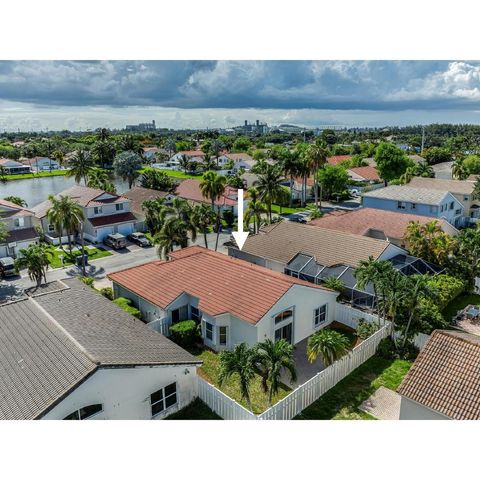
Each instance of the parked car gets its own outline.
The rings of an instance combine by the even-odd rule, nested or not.
[[[310,220],[309,219],[310,212],[300,212],[292,214],[288,217],[290,221],[301,223],[306,223]]]
[[[121,249],[126,247],[127,241],[125,236],[119,233],[114,233],[116,234],[109,234],[104,240],[104,244],[116,250]]]
[[[133,232],[132,234],[128,235],[128,239],[132,242],[143,248],[151,246],[151,243],[144,233],[140,232]]]
[[[13,276],[17,274],[14,263],[14,259],[11,257],[2,257],[4,258],[0,258],[0,276],[4,278],[11,276]]]
[[[349,194],[353,197],[357,197],[361,194],[360,193],[359,189],[353,188],[349,188],[351,189],[348,189]]]

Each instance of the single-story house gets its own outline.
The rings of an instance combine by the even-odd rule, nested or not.
[[[351,180],[368,184],[377,184],[382,182],[377,169],[371,166],[364,166],[360,167],[354,167],[346,170]]]
[[[149,162],[154,163],[157,161],[164,160],[169,158],[169,154],[168,153],[165,149],[153,146],[154,147],[150,146],[151,147],[144,147],[143,150],[143,154],[144,158],[148,160]]]
[[[249,170],[258,162],[251,157],[251,156],[246,153],[228,153],[224,155],[230,160],[234,162],[233,169],[235,171],[237,171],[244,167],[245,170]]]
[[[172,193],[136,186],[131,189],[123,193],[121,197],[127,198],[130,202],[130,211],[135,215],[136,219],[134,229],[141,232],[146,231],[145,222],[145,213],[142,206],[145,201],[150,200],[155,200],[159,198],[163,198],[167,204],[171,203],[174,197]]]
[[[75,185],[55,196],[66,196],[70,197],[81,206],[85,216],[84,233],[85,239],[93,243],[101,243],[107,235],[117,233],[128,235],[134,231],[137,219],[130,209],[131,200],[123,196],[79,185]],[[53,244],[58,244],[60,232],[57,232],[55,226],[49,222],[47,213],[51,206],[51,202],[47,200],[31,208],[40,222],[47,240]],[[61,239],[62,243],[67,241],[66,235]]]
[[[440,272],[439,268],[411,255],[404,249],[385,240],[314,226],[285,221],[262,228],[257,235],[249,235],[241,251],[235,246],[228,247],[228,255],[317,284],[332,276],[343,281],[345,294],[353,305],[371,307],[375,302],[373,286],[369,284],[363,290],[358,286],[354,273],[360,261],[367,260],[371,257],[377,260],[389,260],[404,275],[428,273],[434,275]]]
[[[436,190],[425,188],[418,188],[407,185],[391,185],[384,188],[366,192],[362,194],[363,202],[364,207],[373,208],[389,211],[395,211],[401,213],[406,213],[443,219],[456,227],[460,226],[463,222],[464,210],[463,206],[451,192],[444,190]]]
[[[18,174],[31,173],[31,169],[29,165],[25,165],[20,162],[13,160],[4,158],[0,158],[0,168],[3,168],[6,174]]]
[[[37,172],[55,170],[60,168],[59,162],[55,160],[48,157],[41,157],[37,156],[32,158],[21,158],[20,161],[23,165],[29,166],[33,171]]]
[[[340,164],[352,158],[352,155],[335,155],[327,158],[327,163],[330,165],[335,166]]]
[[[68,279],[51,283],[29,292],[29,296],[0,306],[0,367],[2,374],[0,385],[0,420],[64,419],[69,420],[100,419],[135,420],[160,419],[190,403],[196,395],[196,369],[201,363],[198,359],[147,326],[77,279]]]
[[[39,235],[35,227],[37,223],[33,211],[27,208],[19,206],[6,200],[0,199],[0,219],[7,227],[8,235],[4,242],[0,244],[0,257],[4,257],[9,256],[15,258],[21,255],[20,250],[26,248],[32,244],[38,243],[39,239]]]
[[[480,336],[456,331],[436,330],[432,334],[397,390],[401,396],[400,409],[400,420],[480,420]]]
[[[190,161],[198,162],[202,164],[205,158],[205,153],[200,150],[192,150],[190,151],[180,151],[176,153],[169,159],[168,163],[174,166],[179,167],[181,158],[186,157]]]
[[[398,246],[408,249],[408,245],[404,239],[407,227],[410,222],[417,222],[421,224],[425,224],[433,221],[437,221],[441,229],[450,236],[457,236],[458,230],[444,219],[440,219],[412,214],[406,213],[406,214],[370,208],[360,208],[355,210],[337,210],[320,218],[310,221],[308,225],[311,225],[374,238],[386,240]]]
[[[189,318],[201,323],[201,332],[204,344],[215,350],[230,349],[242,342],[253,345],[266,339],[276,340],[283,338],[294,345],[334,320],[337,292],[314,284],[197,246],[193,246],[172,252],[168,261],[156,261],[110,274],[115,296],[130,298],[140,311],[147,322],[162,320],[169,325]]]

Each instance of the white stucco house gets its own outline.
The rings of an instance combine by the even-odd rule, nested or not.
[[[132,420],[161,419],[189,404],[195,398],[197,390],[196,368],[201,364],[198,359],[130,315],[110,301],[75,278],[51,283],[28,292],[28,297],[0,306],[0,368],[2,375],[0,386],[0,420],[30,420],[34,419],[63,420],[105,419]]]
[[[217,351],[232,348],[243,341],[252,346],[266,339],[276,340],[283,338],[292,344],[297,344],[318,330],[330,324],[335,318],[336,300],[338,293],[330,289],[279,273],[197,246],[193,246],[171,253],[169,261],[157,261],[110,274],[115,297],[122,296],[131,299],[140,310],[146,322],[162,320],[168,325],[187,319],[193,319],[201,324],[202,337],[205,345]]]

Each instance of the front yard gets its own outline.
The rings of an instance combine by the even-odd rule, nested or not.
[[[60,250],[59,247],[53,246],[48,247],[51,257],[51,268],[59,268],[64,266],[73,265],[75,261],[75,257],[81,254],[81,248],[72,251],[72,255],[68,250],[68,246],[63,246],[65,247],[65,251]],[[89,246],[84,249],[88,254],[88,261],[94,260],[100,258],[112,255],[112,253],[102,248]],[[62,255],[64,257],[63,262],[64,260],[63,266],[61,257]]]
[[[366,400],[379,388],[383,386],[392,390],[396,390],[413,363],[405,360],[388,360],[375,355],[365,362],[316,401],[294,419],[301,420],[373,420],[372,416],[359,410],[361,403]]]

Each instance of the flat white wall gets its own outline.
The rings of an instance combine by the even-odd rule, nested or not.
[[[59,404],[46,414],[42,419],[62,419],[71,413],[85,406],[99,403],[103,404],[103,411],[96,415],[91,419],[126,420],[144,420],[151,419],[150,394],[174,382],[177,382],[177,404],[154,418],[160,419],[185,406],[193,400],[197,393],[196,372],[196,366],[181,366],[166,366],[123,368],[107,368],[98,370]],[[185,374],[187,368],[189,373]]]
[[[401,397],[400,412],[400,420],[448,420],[449,418],[441,414],[419,404],[403,396]]]

